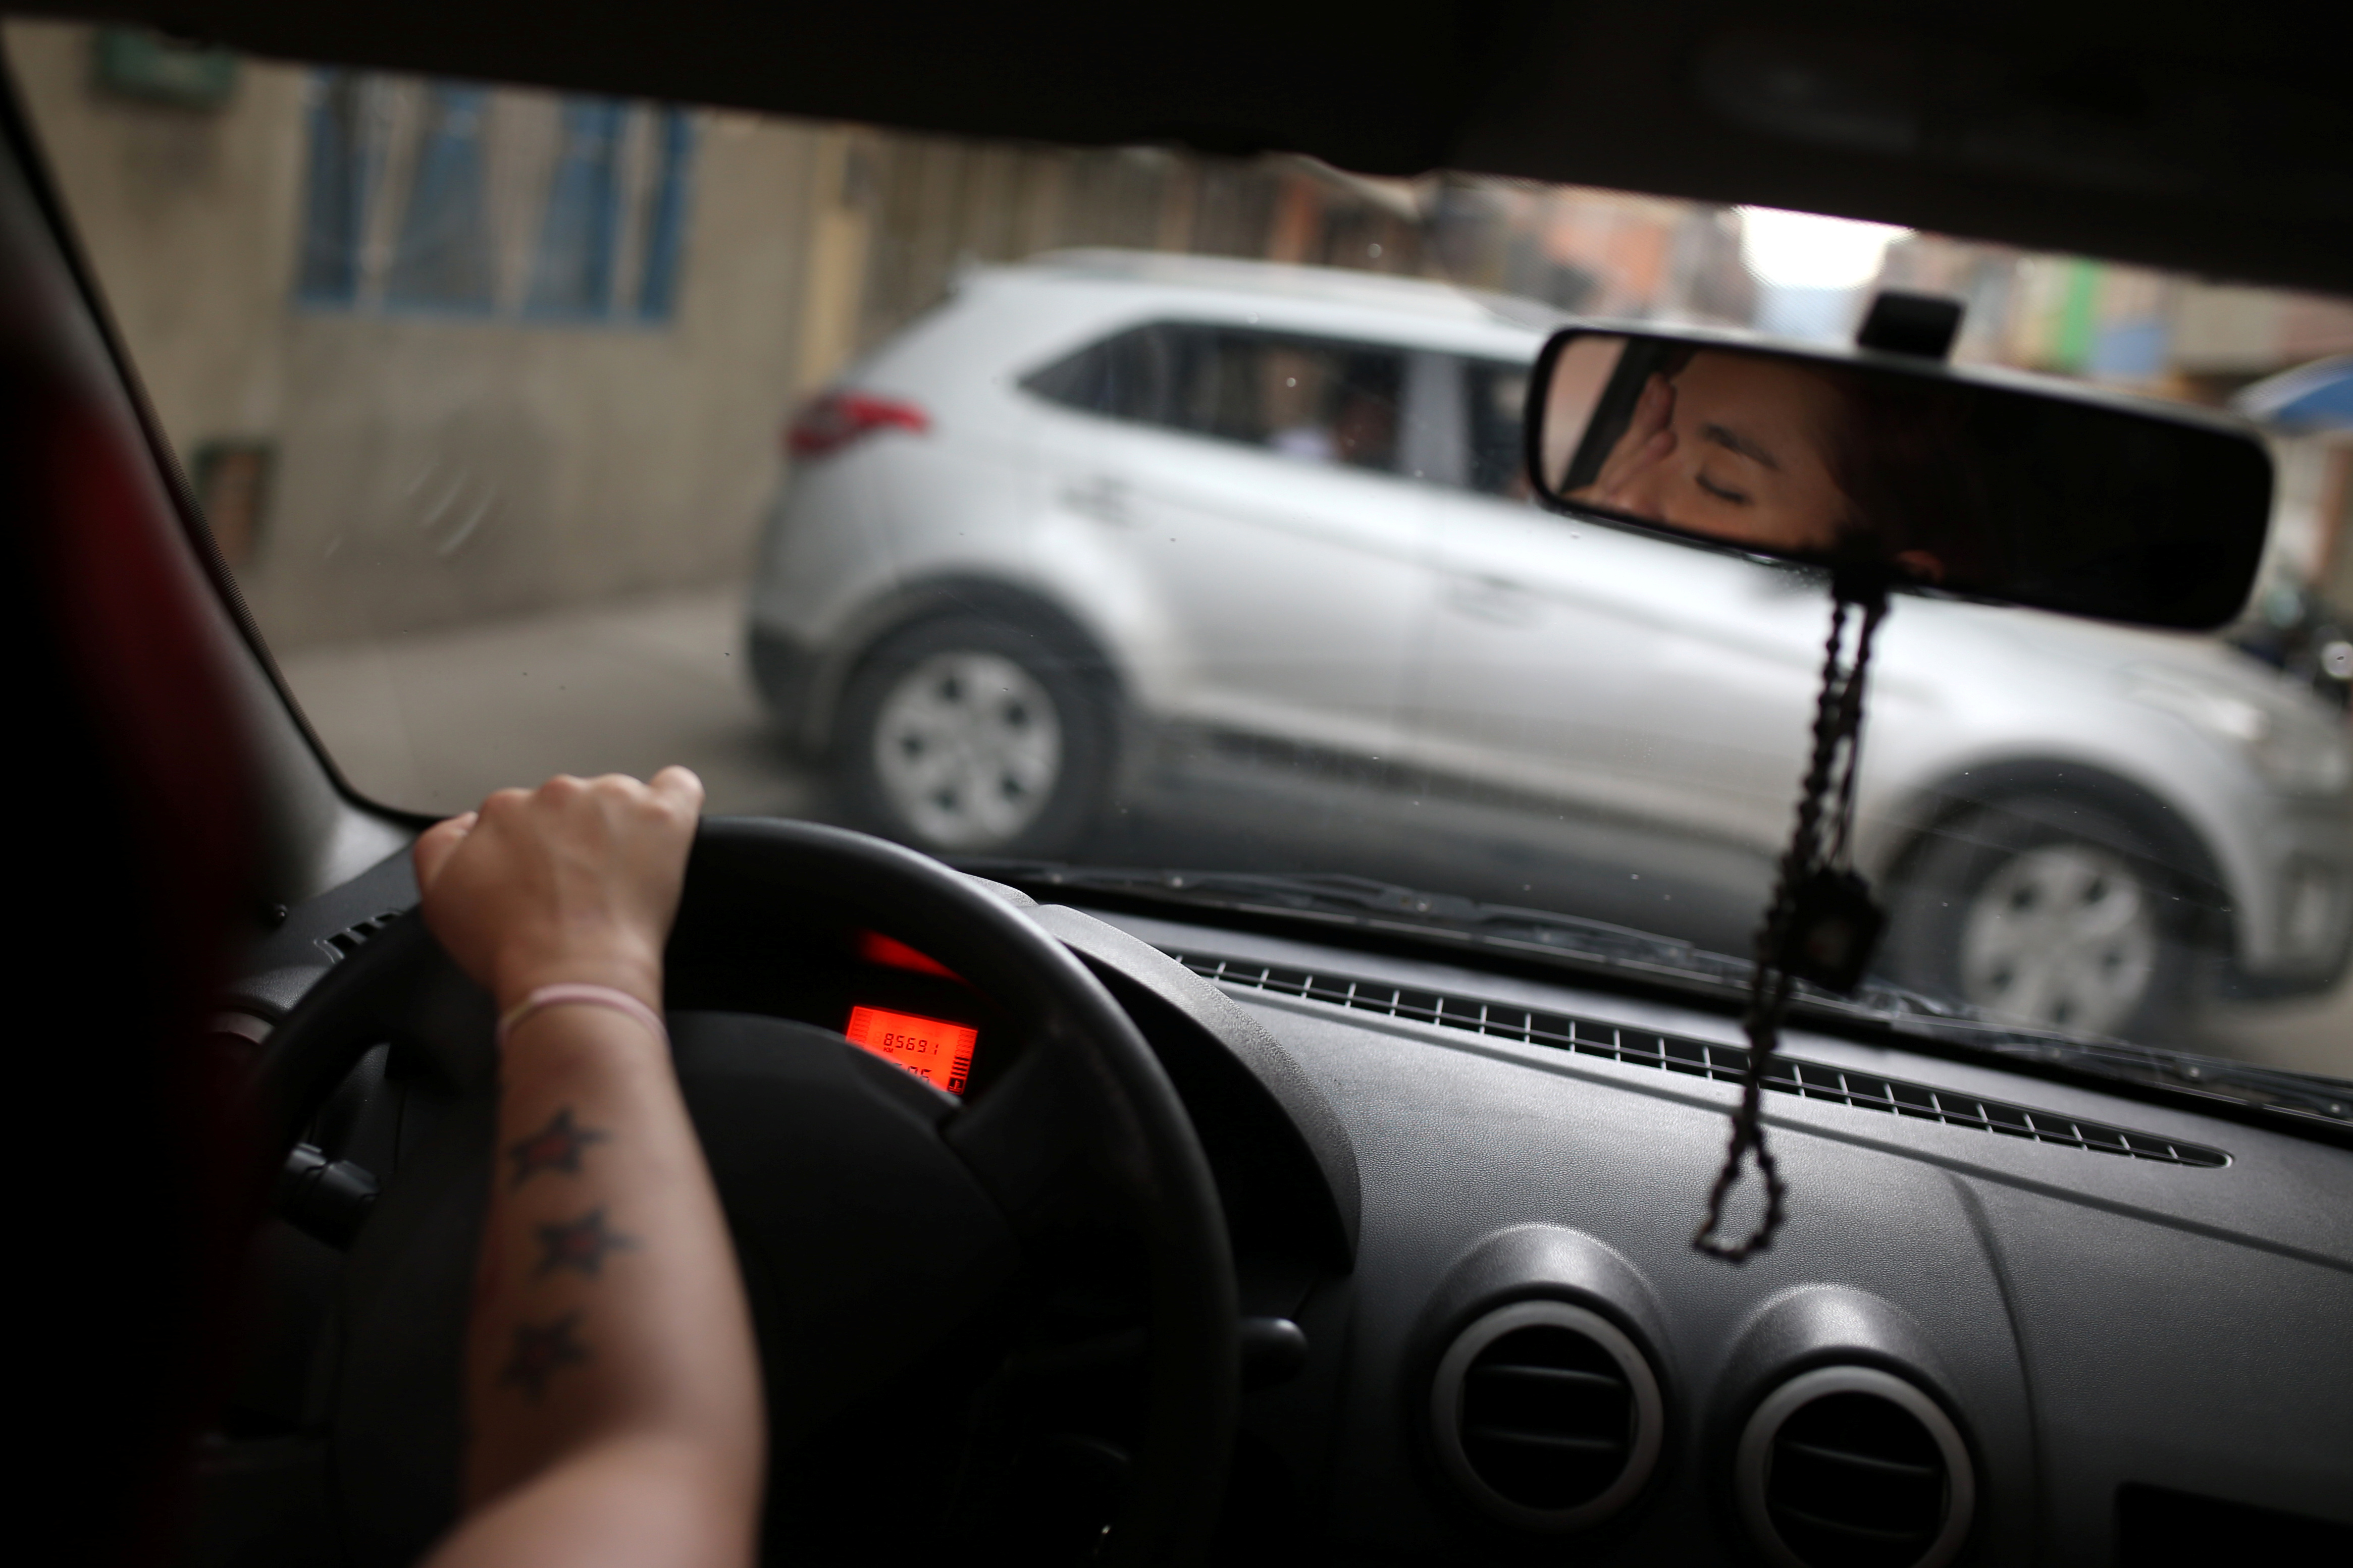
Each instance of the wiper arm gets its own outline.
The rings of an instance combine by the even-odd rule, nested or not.
[[[1667,936],[1596,920],[1422,890],[1344,874],[1169,870],[1077,866],[1040,861],[964,859],[960,868],[1036,892],[1064,889],[1408,937],[1443,946],[1493,951],[1568,971],[1731,1000],[1746,996],[1752,963]],[[2353,1127],[2353,1087],[2327,1079],[2107,1039],[2021,1026],[1884,982],[1868,979],[1854,994],[1843,996],[1799,983],[1790,1012],[1822,1023],[1864,1025],[1919,1039],[2263,1110],[2311,1123]]]
[[[1456,895],[1419,890],[1349,875],[1181,871],[1069,866],[1049,862],[958,860],[960,868],[1025,887],[1086,889],[1194,906],[1282,916],[1423,937],[1443,942],[1524,948],[1575,963],[1630,966],[1713,983],[1745,984],[1746,964],[1672,938],[1580,917],[1483,903]]]
[[[1752,967],[1748,960],[1706,950],[1683,940],[1596,920],[1422,890],[1348,875],[1185,871],[1071,866],[1046,861],[959,860],[965,870],[1032,889],[1069,888],[1114,893],[1134,898],[1402,935],[1452,947],[1489,949],[1588,974],[1607,973],[1725,998],[1745,994]],[[1872,980],[1849,997],[1799,984],[1797,1007],[1830,1017],[1882,1024],[1905,1017],[1951,1018],[1968,1016],[1918,993]]]
[[[2320,1076],[2117,1040],[2038,1031],[1971,1015],[1959,1015],[1930,1029],[1894,1027],[2017,1060],[2046,1062],[2105,1078],[2149,1086],[2179,1094],[2254,1107],[2277,1115],[2340,1130],[2353,1126],[2353,1084]]]

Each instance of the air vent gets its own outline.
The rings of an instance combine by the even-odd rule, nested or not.
[[[1938,1405],[1915,1386],[1885,1372],[1862,1367],[1829,1367],[1804,1373],[1779,1387],[1762,1403],[1743,1433],[1736,1460],[1736,1483],[1743,1521],[1765,1557],[1784,1568],[1939,1568],[1957,1555],[1967,1537],[1974,1507],[1973,1471],[1960,1434]]]
[[[315,945],[332,963],[338,963],[349,956],[397,919],[401,911],[386,910],[359,921],[317,942]]]
[[[1443,1468],[1470,1501],[1489,1517],[1523,1530],[1563,1533],[1588,1528],[1620,1510],[1638,1494],[1657,1464],[1664,1411],[1658,1384],[1648,1362],[1629,1337],[1599,1314],[1562,1301],[1518,1302],[1482,1316],[1456,1338],[1440,1362],[1432,1390],[1432,1436]]]
[[[1746,1047],[1666,1035],[1479,999],[1409,989],[1338,975],[1177,952],[1171,955],[1206,979],[1356,1009],[1721,1081],[1740,1082],[1748,1065]],[[2231,1157],[2221,1151],[2037,1110],[1785,1056],[1778,1056],[1766,1075],[1767,1089],[1873,1111],[1929,1121],[2073,1149],[2198,1168],[2224,1168]]]

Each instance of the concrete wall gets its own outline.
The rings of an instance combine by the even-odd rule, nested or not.
[[[305,153],[306,70],[247,60],[227,106],[203,111],[131,100],[93,89],[89,28],[11,22],[5,38],[18,84],[99,278],[167,432],[185,458],[218,437],[269,439],[279,454],[265,535],[239,575],[272,642],[290,647],[736,575],[744,570],[763,505],[780,476],[776,430],[800,389],[833,371],[855,341],[839,331],[804,333],[805,321],[857,319],[856,263],[817,205],[836,204],[846,133],[749,116],[699,113],[678,306],[667,322],[606,325],[370,314],[296,304],[293,287]]]
[[[814,135],[798,128],[721,117],[702,138],[678,314],[663,326],[552,327],[524,322],[354,317],[295,310],[284,332],[285,381],[298,391],[280,424],[284,454],[275,536],[248,574],[248,592],[276,639],[346,637],[741,574],[763,505],[781,474],[776,432],[799,383],[805,226],[797,220],[811,172]]]
[[[132,345],[150,396],[174,439],[183,447],[213,434],[274,431],[284,405],[282,344],[295,247],[301,141],[286,129],[301,121],[302,72],[246,62],[229,105],[211,112],[98,95],[93,89],[90,28],[9,20],[4,37],[15,79],[117,323]]]

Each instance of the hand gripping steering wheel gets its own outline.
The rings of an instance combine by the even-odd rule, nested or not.
[[[825,1029],[748,1013],[671,1012],[674,1060],[742,1258],[766,1367],[772,1449],[781,1455],[858,1396],[881,1388],[1013,1276],[1036,1215],[1079,1179],[1107,1198],[1148,1271],[1143,1427],[1100,1562],[1156,1565],[1200,1559],[1218,1513],[1238,1403],[1236,1285],[1221,1208],[1205,1156],[1172,1083],[1128,1016],[1076,957],[988,887],[897,845],[841,829],[779,820],[708,819],[698,832],[669,956],[673,998],[682,972],[744,971],[776,952],[762,914],[813,909],[906,942],[959,974],[987,977],[987,994],[1012,1020],[1020,1057],[968,1108]],[[272,1154],[283,1159],[326,1099],[375,1044],[388,1042],[456,1097],[431,1130],[400,1129],[400,1165],[346,1258],[311,1400],[330,1436],[330,1506],[354,1561],[410,1561],[454,1520],[461,1440],[459,1364],[483,1197],[492,1178],[495,1063],[489,998],[460,974],[412,912],[337,965],[270,1037],[260,1068],[260,1105]],[[769,1534],[789,1542],[793,1520],[778,1517]]]

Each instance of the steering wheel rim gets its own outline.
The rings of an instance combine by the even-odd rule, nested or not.
[[[984,884],[903,847],[828,826],[776,819],[708,818],[698,828],[671,951],[694,941],[698,911],[746,897],[822,899],[847,919],[887,931],[960,973],[990,976],[989,995],[1023,1025],[1029,1058],[1041,1065],[1027,1076],[1054,1087],[994,1118],[1057,1116],[1088,1152],[1141,1234],[1150,1270],[1147,1382],[1150,1405],[1128,1495],[1109,1542],[1109,1561],[1153,1564],[1198,1561],[1206,1551],[1220,1501],[1239,1399],[1238,1303],[1229,1247],[1214,1179],[1177,1092],[1132,1021],[1102,984],[1071,952]],[[412,910],[322,978],[270,1037],[257,1071],[258,1116],[273,1162],[285,1157],[328,1095],[375,1043],[412,1040],[454,1085],[478,1086],[494,1070],[491,1005],[477,986],[448,984],[456,972]],[[943,1141],[970,1164],[990,1141],[992,1112],[1014,1102],[1012,1080],[942,1124]]]

